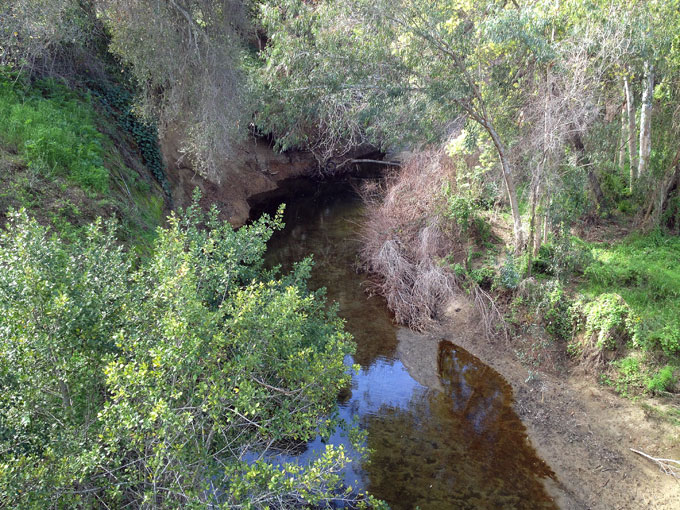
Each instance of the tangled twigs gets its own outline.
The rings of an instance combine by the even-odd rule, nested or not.
[[[641,451],[631,448],[630,449],[631,451],[641,456],[650,460],[656,464],[664,473],[680,479],[680,460],[659,458],[653,457]]]

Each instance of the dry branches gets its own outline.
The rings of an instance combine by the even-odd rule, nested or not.
[[[680,479],[680,460],[669,459],[653,457],[641,451],[631,448],[630,449],[631,451],[651,461],[657,465],[664,473]]]
[[[453,253],[464,253],[464,242],[457,224],[444,216],[443,185],[454,176],[454,165],[449,157],[438,151],[418,153],[403,164],[401,171],[392,175],[382,187],[375,185],[362,191],[368,207],[363,229],[364,246],[361,255],[365,269],[377,275],[373,290],[385,297],[397,321],[421,331],[433,326],[452,297],[457,293],[469,292],[489,337],[496,332],[498,324],[503,324],[502,316],[489,295],[476,285],[467,285],[464,290],[461,280],[441,261]]]

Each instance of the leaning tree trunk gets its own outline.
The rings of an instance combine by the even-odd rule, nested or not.
[[[647,173],[649,165],[649,160],[651,152],[651,120],[653,100],[654,76],[654,71],[649,62],[645,62],[644,67],[644,77],[642,101],[642,106],[640,122],[640,147],[639,152],[638,177],[643,177]]]
[[[631,180],[633,181],[638,177],[637,170],[637,165],[636,130],[636,116],[633,93],[628,77],[624,77],[624,86],[626,97],[626,102],[628,122],[628,144],[630,163]]]
[[[519,210],[517,194],[511,165],[508,158],[507,151],[498,134],[493,127],[488,121],[484,121],[483,125],[491,137],[496,148],[502,168],[503,177],[511,207],[514,227],[514,246],[517,253],[521,251],[524,241],[521,215]]]

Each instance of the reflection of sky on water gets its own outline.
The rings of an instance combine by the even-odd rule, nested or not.
[[[358,374],[353,377],[350,398],[339,405],[339,415],[347,423],[352,423],[356,416],[363,418],[370,416],[379,416],[386,407],[407,410],[410,402],[416,394],[424,394],[427,390],[410,377],[401,361],[378,357],[370,367],[361,368]],[[314,458],[325,449],[326,444],[344,445],[348,452],[354,452],[353,456],[354,460],[344,474],[345,483],[354,487],[366,487],[367,481],[358,458],[352,447],[345,430],[339,429],[326,442],[319,437],[308,443],[303,452],[295,456],[286,456],[279,458],[279,462],[288,462],[295,461],[305,464]],[[350,367],[353,363],[353,359],[349,356],[345,362]],[[250,461],[256,457],[249,456]]]

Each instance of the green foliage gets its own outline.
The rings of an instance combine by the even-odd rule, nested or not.
[[[471,279],[474,282],[484,289],[489,290],[492,286],[496,278],[496,270],[492,267],[487,266],[483,266],[478,268],[472,269],[467,272],[467,274]]]
[[[672,366],[667,365],[662,368],[652,377],[647,382],[647,388],[650,392],[657,393],[670,391],[676,382],[676,378],[674,376],[674,370]]]
[[[452,190],[450,184],[447,182],[442,190],[447,202],[446,216],[453,221],[466,233],[476,216],[475,214],[476,208],[473,198],[468,194],[456,192]]]
[[[521,279],[521,272],[518,267],[517,262],[514,256],[511,252],[508,252],[504,262],[500,269],[499,276],[500,284],[505,288],[512,290],[516,289]]]
[[[644,368],[643,364],[639,357],[634,355],[630,355],[620,360],[611,363],[617,371],[607,380],[617,391],[625,395],[629,394],[637,388],[643,387],[645,381]]]
[[[621,242],[610,246],[594,245],[592,249],[594,259],[584,272],[584,281],[580,289],[587,297],[592,298],[604,293],[615,293],[621,296],[630,307],[633,314],[641,319],[636,335],[639,345],[649,350],[661,349],[666,356],[673,357],[680,353],[680,318],[676,312],[680,307],[680,269],[677,262],[680,257],[680,239],[657,232],[642,236],[633,236]]]
[[[88,85],[108,113],[118,122],[119,126],[133,138],[141,154],[144,163],[161,185],[166,194],[170,195],[170,187],[165,175],[165,168],[158,142],[158,135],[156,126],[148,123],[139,118],[133,111],[134,96],[122,86],[100,82],[90,81]]]
[[[545,243],[540,246],[537,256],[532,263],[532,270],[536,273],[554,276],[561,280],[564,280],[572,275],[582,273],[591,260],[591,255],[585,244],[577,237],[565,234],[554,236],[551,242]]]
[[[336,424],[333,412],[338,392],[350,381],[343,360],[354,347],[333,310],[326,307],[323,294],[305,288],[311,261],[300,262],[290,274],[279,276],[262,268],[262,257],[274,229],[281,227],[281,213],[272,219],[265,217],[235,232],[214,210],[204,215],[196,204],[182,214],[170,216],[168,228],[160,229],[152,255],[144,263],[136,263],[116,244],[114,226],[95,223],[85,233],[66,244],[23,213],[11,213],[7,227],[0,235],[0,505],[15,508],[129,506],[164,508],[202,508],[214,504],[264,510],[281,501],[287,507],[323,504],[345,492],[338,472],[350,459],[344,450],[330,447],[308,466],[270,464],[266,459],[251,464],[242,458],[281,441],[307,441],[318,433],[328,434]],[[365,506],[380,504],[362,496]]]
[[[0,71],[0,141],[13,145],[31,168],[46,175],[62,176],[91,193],[105,193],[109,186],[109,174],[103,163],[104,150],[102,144],[102,136],[95,127],[94,110],[64,86],[52,80],[39,81],[34,86],[26,87],[23,81],[14,81],[11,75]]]
[[[592,301],[581,303],[579,309],[585,330],[585,336],[597,351],[610,350],[615,350],[621,346],[628,345],[632,347],[639,346],[640,319],[620,295],[605,292]]]
[[[555,339],[561,341],[566,341],[570,340],[573,334],[574,324],[574,319],[571,300],[566,294],[562,285],[557,281],[551,281],[546,284],[543,308],[545,311],[543,315],[543,320],[546,331]]]

